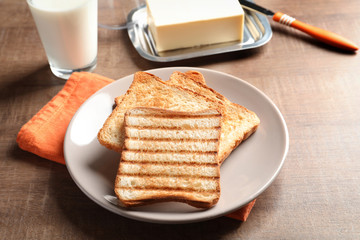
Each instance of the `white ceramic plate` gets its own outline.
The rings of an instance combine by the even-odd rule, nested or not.
[[[259,128],[251,137],[240,145],[226,160],[221,167],[221,197],[216,206],[208,210],[199,210],[182,203],[161,203],[137,208],[130,210],[115,206],[104,199],[104,195],[114,195],[113,187],[119,161],[120,154],[107,149],[97,142],[97,133],[112,110],[115,97],[125,93],[132,81],[133,76],[128,76],[120,79],[98,91],[81,106],[70,123],[66,134],[64,145],[64,151],[67,167],[74,181],[85,194],[99,205],[115,213],[128,218],[149,222],[166,223],[182,223],[202,221],[222,216],[239,208],[253,200],[268,187],[278,174],[284,162],[288,149],[288,133],[286,124],[280,112],[273,102],[263,93],[243,80],[230,75],[215,71],[206,69],[180,67],[178,68],[168,68],[156,69],[148,71],[166,80],[174,70],[180,71],[197,70],[204,74],[207,85],[224,95],[233,102],[240,104],[257,113],[261,121]]]

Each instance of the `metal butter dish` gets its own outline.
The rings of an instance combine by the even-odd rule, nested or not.
[[[244,37],[242,42],[238,41],[201,46],[197,47],[187,48],[180,49],[162,52],[157,52],[154,40],[148,27],[147,18],[146,6],[142,6],[135,9],[128,15],[127,24],[128,35],[134,47],[143,58],[157,62],[168,62],[199,57],[235,51],[260,47],[268,42],[272,36],[272,31],[269,23],[266,17],[260,14],[244,9],[245,13],[244,32]]]

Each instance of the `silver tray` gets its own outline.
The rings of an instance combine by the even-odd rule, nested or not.
[[[244,9],[245,13],[244,36],[242,42],[238,41],[223,43],[187,48],[162,52],[158,52],[156,49],[155,44],[147,23],[147,17],[146,6],[140,6],[129,13],[127,21],[127,28],[129,37],[134,47],[142,57],[151,61],[160,62],[168,62],[200,57],[217,54],[242,50],[260,47],[268,42],[272,36],[272,31],[269,23],[266,17],[260,14],[250,11]]]

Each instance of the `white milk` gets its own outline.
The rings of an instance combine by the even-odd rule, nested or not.
[[[39,34],[47,55],[51,67],[55,68],[68,70],[81,69],[93,63],[96,64],[97,48],[97,0],[28,0],[29,6],[38,29]]]

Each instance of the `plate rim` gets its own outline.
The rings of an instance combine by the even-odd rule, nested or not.
[[[118,211],[118,207],[111,205],[105,205],[89,193],[84,186],[83,186],[78,182],[68,163],[67,150],[67,144],[72,126],[75,118],[81,111],[84,106],[99,93],[104,91],[104,92],[114,84],[119,84],[122,79],[125,79],[133,76],[133,74],[128,75],[118,79],[104,87],[100,89],[87,99],[79,108],[74,115],[69,124],[64,139],[64,156],[67,169],[70,175],[73,180],[83,193],[93,201],[102,207],[118,215],[131,219],[145,222],[158,223],[175,224],[190,223],[204,221],[220,217],[237,210],[244,206],[255,199],[269,187],[279,174],[284,164],[289,148],[289,132],[284,118],[278,107],[276,105],[266,94],[251,84],[240,78],[224,72],[205,68],[191,67],[166,67],[162,68],[143,70],[156,75],[156,72],[169,71],[182,71],[193,70],[201,72],[209,72],[213,74],[217,74],[224,75],[242,83],[256,91],[257,93],[262,95],[273,108],[280,120],[285,140],[283,150],[281,153],[281,160],[274,173],[268,181],[257,191],[246,198],[247,200],[233,208],[226,211],[221,211],[220,213],[207,216],[203,218],[177,219],[171,220],[148,218],[140,217],[135,214],[124,214],[129,211]]]

